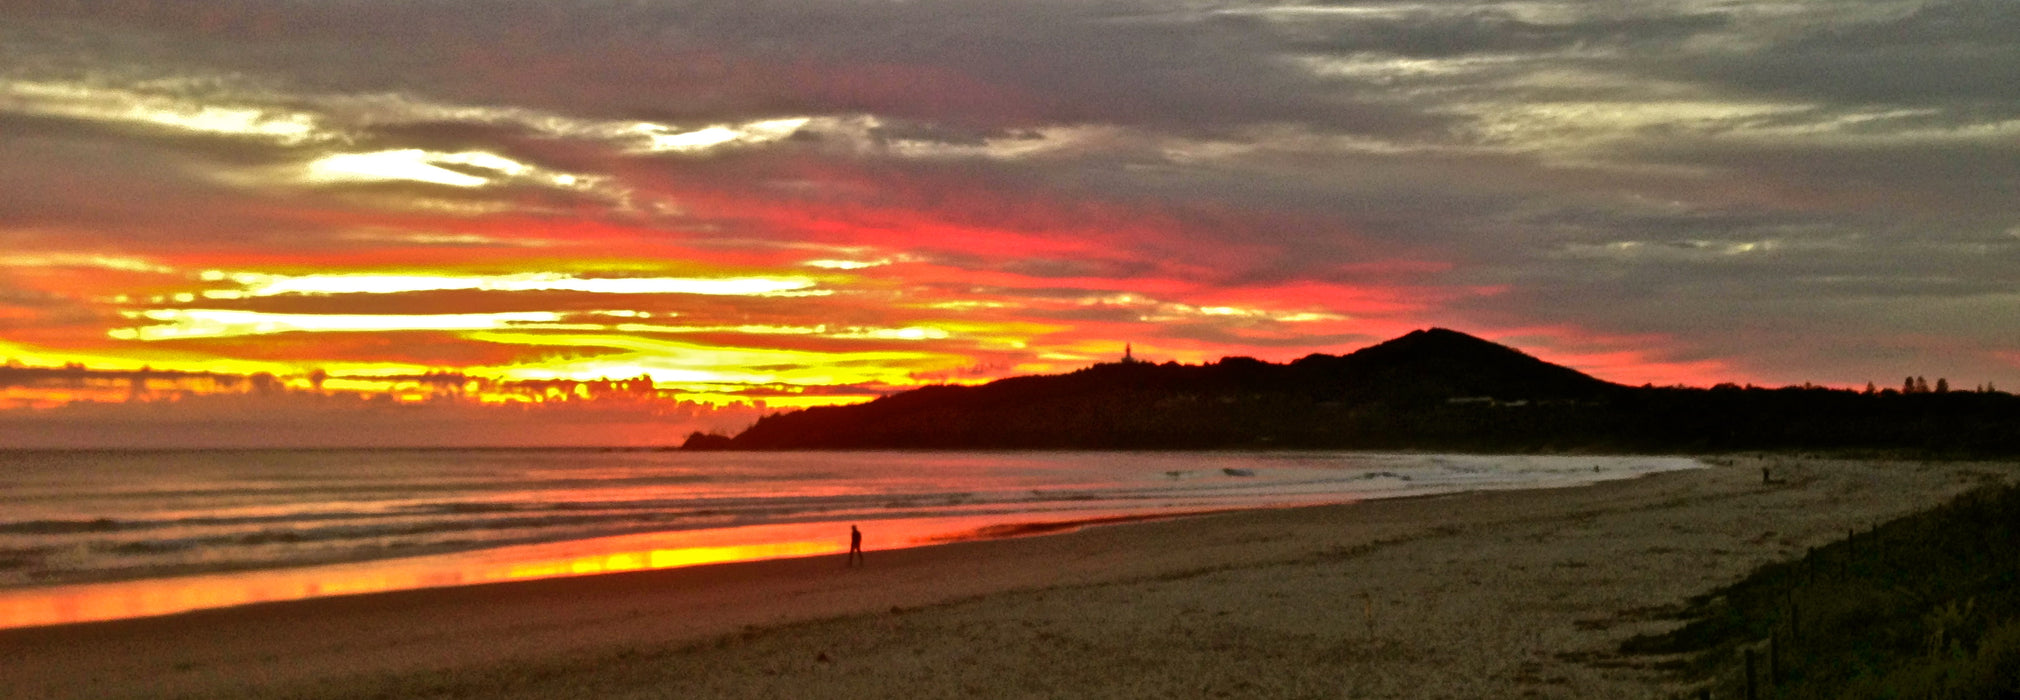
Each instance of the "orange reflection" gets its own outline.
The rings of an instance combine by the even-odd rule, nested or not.
[[[506,570],[503,578],[517,580],[670,568],[708,564],[814,555],[838,551],[837,545],[830,542],[805,541],[746,545],[695,547],[595,555],[564,561],[542,562],[513,566]]]
[[[661,569],[734,562],[836,554],[847,550],[848,523],[818,522],[630,535],[407,558],[261,571],[0,591],[0,628],[64,624],[161,615],[258,603],[402,590]],[[1057,532],[1087,524],[1116,521],[1117,512],[1080,512],[1047,516],[963,516],[860,521],[867,549],[893,549],[965,539]]]

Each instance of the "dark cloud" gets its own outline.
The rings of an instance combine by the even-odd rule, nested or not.
[[[416,92],[473,104],[507,103],[606,116],[692,121],[796,113],[869,113],[976,126],[1096,121],[1188,128],[1258,121],[1310,121],[1379,132],[1420,131],[1436,121],[1330,90],[1279,61],[1278,40],[1257,23],[1225,20],[1132,21],[1158,6],[1145,2],[1037,2],[873,3],[792,0],[647,3],[507,1],[503,2],[276,4],[155,2],[132,14],[105,40],[113,60],[130,65],[193,66],[270,77],[297,91],[340,93]],[[18,19],[42,19],[49,11],[15,9]]]
[[[1891,212],[1920,218],[1955,219],[1991,217],[2010,218],[2011,208],[2000,201],[2020,187],[2020,145],[2010,140],[1942,139],[1888,141],[1884,136],[1868,142],[1854,136],[1799,139],[1778,143],[1754,141],[1699,143],[1650,143],[1639,154],[1667,163],[1712,167],[1739,183],[1756,183],[1762,190],[1775,190],[1789,199],[1811,200],[1837,211]],[[1940,229],[1918,235],[1944,235]]]
[[[33,136],[0,138],[0,208],[0,227],[48,231],[53,237],[48,243],[74,245],[94,238],[97,245],[138,240],[164,239],[187,243],[198,240],[231,241],[257,236],[281,227],[246,210],[244,197],[232,188],[206,180],[193,169],[187,155],[170,148],[95,138],[89,132],[63,128]]]
[[[1581,18],[1560,23],[1526,21],[1507,10],[1490,7],[1474,9],[1458,6],[1447,9],[1418,9],[1391,16],[1342,15],[1338,18],[1309,20],[1289,32],[1304,37],[1290,42],[1289,48],[1307,52],[1337,54],[1372,52],[1414,57],[1451,57],[1472,54],[1520,54],[1571,49],[1621,48],[1647,49],[1650,44],[1669,44],[1727,28],[1731,18],[1719,13],[1664,14],[1634,16]]]
[[[1945,0],[1928,3],[1898,18],[1861,23],[1824,30],[1792,43],[1792,48],[1816,48],[1840,50],[1848,48],[1909,47],[1943,47],[1952,50],[1967,50],[1981,48],[2012,48],[2016,34],[2020,34],[2020,7],[2002,0]]]
[[[2020,4],[1999,0],[1960,0],[1929,3],[1898,17],[1819,27],[1758,50],[1710,54],[1673,64],[1668,74],[1696,79],[1707,79],[1758,92],[1809,97],[1843,102],[1904,105],[1931,103],[1995,103],[2009,108],[2020,95],[2020,82],[2011,79],[2020,69]]]

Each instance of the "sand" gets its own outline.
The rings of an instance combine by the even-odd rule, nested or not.
[[[869,553],[867,567],[846,569],[840,556],[391,593],[241,607],[149,619],[0,631],[0,687],[8,697],[1037,697],[1618,698],[1678,696],[1691,687],[1662,668],[1665,658],[1618,655],[1621,639],[1677,625],[1660,614],[1771,561],[1788,558],[1861,528],[1940,503],[1976,483],[2020,476],[2020,465],[1802,460],[1773,456],[1718,459],[1715,467],[1568,489],[1483,493],[1222,515],[1091,528],[1064,534]],[[1761,484],[1763,463],[1786,483]]]

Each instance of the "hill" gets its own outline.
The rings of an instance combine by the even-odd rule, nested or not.
[[[2020,401],[2004,393],[1872,394],[1813,388],[1634,388],[1611,383],[1457,331],[1429,328],[1342,356],[1314,354],[1283,365],[1235,356],[1207,365],[1108,363],[1061,375],[1016,377],[979,386],[928,386],[854,406],[824,407],[768,416],[734,438],[700,435],[690,439],[690,449],[1233,449],[1240,448],[1427,449],[1475,451],[1694,451],[1803,448],[1999,454],[2020,453]]]

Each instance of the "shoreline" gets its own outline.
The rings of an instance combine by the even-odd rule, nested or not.
[[[2006,465],[1827,462],[1769,456],[1569,488],[1485,491],[1228,513],[1080,528],[1074,532],[871,551],[867,567],[844,570],[837,555],[264,603],[154,617],[0,631],[11,684],[24,697],[91,697],[394,694],[449,694],[557,697],[584,686],[613,697],[678,686],[702,695],[773,696],[822,691],[839,675],[861,694],[889,694],[913,681],[952,687],[942,675],[890,676],[877,668],[909,668],[912,651],[983,675],[1025,679],[1053,668],[1059,640],[1125,638],[1128,644],[1087,656],[1165,669],[1134,680],[1195,683],[1112,690],[1121,695],[1187,694],[1233,680],[1234,668],[1300,649],[1326,658],[1296,661],[1266,694],[1352,694],[1388,697],[1533,691],[1571,698],[1661,686],[1660,672],[1605,655],[1624,637],[1673,625],[1634,611],[1674,604],[1846,530],[1934,505],[1992,473],[2012,478]],[[1431,671],[1396,668],[1387,657],[1429,659],[1464,668],[1451,692],[1413,692]],[[1044,630],[1038,637],[975,638],[961,625],[976,618],[993,632]],[[1048,694],[1089,689],[1098,677],[1064,672]],[[1760,485],[1761,463],[1774,463],[1787,484]],[[1235,649],[1230,658],[1198,653],[1202,639]],[[1480,629],[1491,617],[1516,631]],[[888,638],[927,640],[889,649]],[[1240,619],[1240,635],[1215,629]],[[1008,655],[976,661],[1000,646]]]
[[[1673,457],[1617,458],[1611,470],[1521,481],[1466,482],[1463,476],[1394,489],[1380,488],[1357,492],[1359,479],[1336,481],[1326,490],[1306,491],[1302,481],[1256,481],[1265,490],[1245,495],[1239,480],[1228,480],[1230,499],[1207,488],[1186,504],[1093,499],[1071,506],[1005,510],[990,508],[971,513],[954,506],[937,513],[868,512],[846,519],[785,519],[779,522],[673,528],[636,526],[589,536],[526,537],[478,546],[448,544],[414,547],[389,557],[385,551],[339,550],[276,565],[234,561],[176,564],[145,570],[80,570],[69,580],[0,587],[0,629],[98,622],[252,604],[365,593],[596,574],[840,553],[838,532],[855,523],[874,533],[870,547],[889,549],[1068,532],[1093,525],[1201,516],[1207,514],[1414,498],[1444,493],[1566,487],[1637,476],[1656,471],[1705,468],[1700,459]],[[1373,470],[1360,476],[1364,479],[1384,476],[1410,483],[1411,477]],[[1432,454],[1430,464],[1398,466],[1428,468],[1452,456]],[[1187,482],[1202,478],[1190,472],[1166,472],[1171,482],[1188,473]],[[1513,455],[1502,458],[1526,465],[1534,456]],[[1367,453],[1355,458],[1391,458],[1387,453]]]
[[[558,579],[628,575],[684,569],[837,556],[847,550],[838,538],[762,545],[698,546],[673,551],[723,555],[721,560],[705,559],[697,563],[656,564],[634,551],[605,551],[608,543],[641,540],[686,540],[751,530],[820,530],[825,536],[846,523],[819,521],[729,528],[624,533],[584,539],[533,541],[486,549],[459,549],[386,559],[345,559],[274,568],[200,570],[157,577],[84,581],[0,590],[0,632],[112,623],[161,618],[241,608],[431,590],[507,586]],[[596,553],[559,564],[548,562],[529,575],[475,581],[398,583],[379,589],[288,596],[270,591],[306,580],[323,580],[322,590],[335,591],[366,586],[340,584],[347,571],[380,574],[416,569],[411,564],[485,559],[492,555],[577,547]],[[1082,516],[1059,520],[1027,519],[1003,521],[975,518],[992,523],[916,539],[899,545],[869,550],[882,553],[946,545],[1065,534],[1087,528],[1209,516],[1227,513],[1316,506],[1287,506]],[[229,602],[168,603],[177,607],[150,612],[14,625],[30,609],[76,605],[52,600],[107,598],[104,591],[135,591],[119,597],[157,600],[173,598],[176,591],[204,587],[207,582],[221,588],[263,590],[276,597]],[[912,522],[916,519],[874,519],[852,521],[884,533],[884,525]],[[631,566],[611,569],[612,560],[635,559]],[[585,561],[609,570],[580,571]],[[915,520],[942,523],[956,518],[928,518]],[[574,565],[576,570],[556,571]]]

